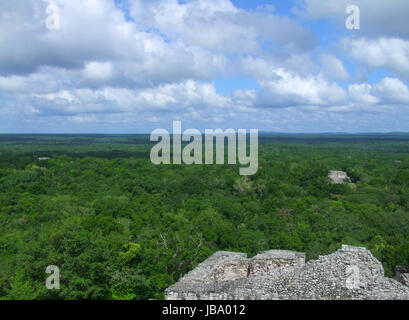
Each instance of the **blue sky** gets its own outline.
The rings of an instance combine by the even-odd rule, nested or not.
[[[4,13],[0,21],[0,94],[0,133],[148,133],[157,128],[171,128],[173,120],[181,120],[184,128],[256,129],[275,132],[374,132],[409,131],[409,21],[409,2],[405,0],[386,1],[382,0],[339,0],[335,1],[307,0],[248,1],[244,0],[85,0],[2,0],[0,10]],[[346,9],[351,3],[359,8],[360,30],[347,30],[345,23],[347,18]]]

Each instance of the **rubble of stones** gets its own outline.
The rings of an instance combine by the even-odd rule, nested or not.
[[[321,256],[316,260],[305,262],[305,253],[277,250],[264,252],[250,259],[243,253],[226,252],[222,251],[217,252],[165,291],[166,300],[409,300],[409,287],[393,279],[384,277],[384,270],[381,263],[366,248],[344,246],[333,254]]]

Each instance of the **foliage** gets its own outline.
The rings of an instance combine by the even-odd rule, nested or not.
[[[243,251],[253,255],[262,250],[281,249],[306,251],[308,259],[333,252],[343,244],[366,246],[383,263],[388,276],[393,276],[395,266],[409,264],[409,189],[409,136],[295,136],[261,135],[259,170],[255,176],[245,177],[239,176],[239,166],[221,165],[214,166],[154,165],[149,160],[150,146],[146,136],[75,136],[0,136],[0,299],[161,299],[166,288],[217,250]],[[45,289],[46,269],[47,265],[58,265],[61,271],[61,290],[53,291]],[[346,170],[352,179],[353,185],[330,185],[327,175],[329,170]],[[52,157],[47,161],[35,161],[40,156]]]

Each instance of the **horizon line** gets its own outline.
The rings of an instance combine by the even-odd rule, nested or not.
[[[391,131],[379,132],[381,131],[375,132],[344,132],[342,131],[334,132],[285,132],[263,131],[259,131],[259,133],[264,134],[290,135],[322,135],[326,134],[333,135],[365,135],[363,134],[372,135],[381,135],[402,134],[409,135],[409,131]],[[88,132],[90,133],[82,132],[78,133],[70,132],[62,133],[64,132],[56,133],[51,132],[47,133],[26,133],[22,132],[18,133],[14,133],[0,132],[0,135],[151,135],[151,133],[114,133],[104,132],[106,133]]]

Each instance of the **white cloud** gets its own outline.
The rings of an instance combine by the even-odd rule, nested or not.
[[[387,103],[409,104],[409,90],[407,86],[400,80],[395,78],[390,78],[385,78],[379,83],[373,86],[373,93]]]
[[[85,67],[83,71],[83,76],[87,79],[93,81],[106,81],[110,79],[113,75],[113,70],[111,62],[89,62]]]
[[[327,78],[329,78],[335,80],[340,80],[345,81],[349,79],[349,77],[348,73],[345,68],[343,61],[332,55],[326,54],[322,54],[320,58],[323,68],[323,72]]]
[[[49,94],[35,95],[37,108],[44,113],[52,115],[54,111],[49,109],[50,105],[58,106],[58,113],[77,114],[88,114],[106,112],[106,113],[133,112],[176,111],[191,107],[205,108],[212,107],[221,108],[225,107],[230,103],[230,99],[217,94],[213,84],[205,83],[200,83],[190,80],[185,82],[177,84],[168,84],[160,86],[156,88],[150,88],[135,90],[124,88],[115,88],[109,87],[97,90],[87,89],[83,89],[65,90]]]
[[[246,53],[254,53],[261,50],[259,39],[270,41],[275,45],[279,45],[294,49],[304,48],[310,48],[315,44],[313,34],[305,29],[298,23],[286,17],[266,12],[249,12],[235,7],[230,0],[194,0],[182,3],[176,0],[148,1],[137,0],[131,2],[131,13],[135,20],[142,22],[145,28],[150,27],[157,28],[168,37],[173,40],[180,39],[188,43],[217,52],[241,54]]]
[[[348,89],[349,95],[352,101],[355,102],[372,105],[372,104],[376,104],[379,100],[379,99],[371,94],[372,86],[366,83],[361,83],[363,84],[354,84],[349,86]]]
[[[39,67],[46,65],[67,68],[80,68],[87,62],[95,60],[107,60],[122,57],[130,52],[137,55],[137,51],[132,44],[133,35],[136,30],[132,24],[126,22],[121,12],[115,8],[113,1],[103,0],[98,1],[92,0],[81,1],[77,0],[60,0],[55,2],[60,8],[61,30],[47,30],[45,23],[47,18],[46,9],[47,3],[39,0],[27,2],[23,0],[7,1],[1,1],[0,8],[3,17],[0,21],[0,47],[9,49],[0,51],[0,73],[18,72],[23,74],[35,72]]]
[[[362,64],[372,68],[387,68],[398,74],[409,78],[409,41],[397,38],[381,38],[372,40],[364,38],[358,39],[344,39],[342,43],[346,51],[349,52],[352,57],[358,60]]]
[[[170,42],[155,33],[146,32],[138,23],[126,21],[123,12],[116,8],[113,0],[55,0],[60,8],[61,29],[57,30],[48,30],[45,25],[46,17],[45,9],[48,3],[38,0],[28,2],[21,0],[5,0],[0,3],[1,18],[0,23],[0,47],[8,50],[0,50],[0,75],[18,74],[22,75],[35,73],[44,66],[55,67],[75,71],[84,70],[83,75],[85,80],[111,81],[129,82],[133,85],[151,85],[146,79],[158,84],[164,82],[178,82],[190,78],[209,79],[216,68],[221,67],[222,57],[186,43],[174,41]],[[119,70],[122,77],[111,79],[113,72]],[[85,81],[84,84],[89,85],[89,81]]]
[[[23,89],[25,85],[25,79],[24,77],[12,75],[13,76],[4,77],[0,76],[0,91],[9,92],[15,92]]]
[[[257,99],[257,104],[266,107],[274,107],[303,106],[327,106],[337,104],[345,103],[347,99],[347,95],[344,89],[337,84],[329,82],[319,75],[315,76],[311,75],[304,77],[286,71],[282,69],[277,69],[273,71],[274,77],[269,80],[264,80],[260,81],[262,89]]]
[[[246,56],[240,59],[237,65],[233,66],[238,70],[245,75],[253,78],[260,82],[280,78],[276,71],[278,69],[282,69],[295,74],[305,77],[319,70],[318,66],[313,62],[311,56],[305,53],[300,54],[282,55],[279,54],[274,56],[264,57],[258,57]]]
[[[386,26],[388,30],[383,37],[375,37],[369,31],[344,40],[341,45],[316,47],[316,36],[295,18],[278,14],[273,8],[261,7],[254,10],[241,9],[229,0],[197,0],[183,1],[171,0],[129,1],[131,20],[113,0],[54,0],[61,10],[61,30],[48,30],[45,25],[47,1],[1,0],[0,5],[0,47],[7,50],[0,50],[0,110],[3,116],[2,126],[34,124],[31,128],[52,128],[57,131],[64,126],[74,131],[87,126],[105,131],[105,127],[130,128],[148,123],[157,126],[179,118],[196,123],[209,123],[229,127],[240,124],[268,129],[302,131],[309,127],[313,129],[325,122],[328,131],[350,121],[350,128],[357,128],[362,109],[370,119],[374,113],[391,116],[399,109],[401,113],[409,103],[408,87],[399,77],[409,80],[409,41],[405,40],[406,28],[399,36],[387,34],[396,27]],[[352,81],[342,59],[346,52],[368,71],[379,68],[390,70],[395,74],[372,86],[367,83],[351,83],[346,91],[337,81]],[[306,16],[317,18],[337,15],[341,1],[311,2]],[[240,86],[242,77],[258,84],[257,88]],[[227,94],[221,94],[223,88],[223,79],[229,79]],[[369,28],[371,22],[362,19],[362,26]],[[398,14],[396,22],[406,26]],[[405,9],[400,2],[394,8]],[[399,114],[402,123],[406,114]],[[345,18],[344,7],[340,15]],[[236,89],[235,80],[240,82]]]
[[[350,85],[348,89],[350,97],[352,101],[367,105],[372,105],[377,104],[381,105],[404,104],[409,104],[409,90],[407,86],[399,79],[395,78],[385,77],[381,82],[377,83],[372,86],[366,83],[356,84]]]

